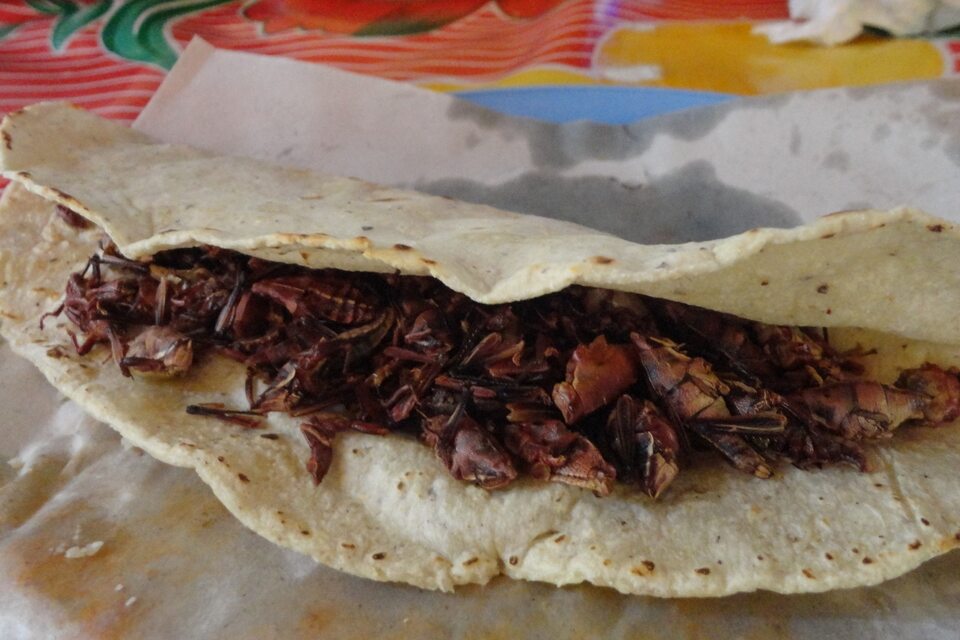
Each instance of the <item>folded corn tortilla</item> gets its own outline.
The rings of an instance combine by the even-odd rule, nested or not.
[[[144,257],[168,248],[210,244],[301,266],[431,275],[480,302],[495,303],[531,298],[576,283],[668,298],[767,322],[834,327],[833,340],[877,349],[870,374],[891,381],[899,369],[929,360],[946,365],[960,363],[960,274],[956,260],[960,233],[949,223],[912,210],[844,212],[795,229],[758,229],[723,240],[679,245],[640,245],[572,224],[287,168],[167,145],[64,104],[41,104],[9,115],[0,128],[2,173],[13,181],[0,202],[0,332],[17,352],[32,360],[55,386],[151,455],[170,464],[193,468],[237,518],[260,535],[338,569],[366,577],[446,590],[463,583],[484,583],[497,574],[564,585],[586,581],[625,592],[663,596],[715,596],[758,589],[797,593],[871,584],[896,576],[960,544],[960,428],[905,429],[876,452],[880,470],[870,475],[839,467],[812,473],[782,466],[773,480],[761,481],[716,464],[687,469],[658,502],[623,485],[606,499],[570,486],[525,480],[493,493],[453,480],[428,448],[405,437],[338,436],[333,467],[317,487],[303,466],[309,454],[293,418],[270,414],[266,431],[280,438],[183,412],[188,404],[215,402],[242,407],[245,370],[237,363],[212,356],[175,380],[127,379],[100,355],[78,357],[58,322],[40,330],[39,317],[56,307],[69,273],[81,268],[100,240],[101,230],[77,231],[54,215],[57,202],[96,222],[129,258]]]

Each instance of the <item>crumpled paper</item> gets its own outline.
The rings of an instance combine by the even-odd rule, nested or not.
[[[880,587],[798,596],[757,593],[712,600],[660,600],[627,596],[588,586],[562,588],[501,580],[448,595],[351,578],[266,542],[237,523],[191,471],[162,466],[59,397],[30,366],[1,347],[0,457],[13,460],[0,473],[0,638],[99,637],[324,638],[516,638],[598,637],[623,638],[863,637],[955,638],[960,621],[960,554],[950,554]],[[640,240],[677,241],[726,235],[758,224],[793,225],[828,211],[855,206],[911,203],[957,221],[956,183],[960,162],[960,81],[820,92],[744,101],[657,118],[621,128],[582,123],[560,126],[504,117],[440,94],[291,61],[216,50],[195,41],[135,126],[160,138],[431,191],[571,219]],[[644,225],[626,229],[618,212],[641,207],[648,212]]]
[[[795,41],[804,40],[826,45],[835,45],[847,42],[861,34],[866,27],[878,28],[897,36],[907,36],[940,31],[960,24],[960,0],[790,0],[789,9],[792,20],[758,26],[755,30],[766,35],[773,42],[779,44]]]

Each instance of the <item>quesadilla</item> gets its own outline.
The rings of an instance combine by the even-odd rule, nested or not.
[[[952,225],[915,211],[843,213],[793,230],[757,230],[718,242],[643,247],[580,226],[163,144],[65,105],[40,105],[7,117],[3,127],[3,173],[15,181],[4,196],[2,217],[2,331],[15,349],[35,362],[58,388],[160,460],[194,468],[239,519],[266,538],[358,575],[444,589],[499,574],[563,584],[584,581],[652,595],[716,595],[760,588],[788,592],[870,584],[901,573],[955,545],[960,526],[950,474],[960,437],[953,427],[929,428],[955,419],[957,318],[951,311],[960,289],[951,256],[959,240]],[[312,389],[303,375],[307,355],[333,385]],[[878,447],[862,444],[902,426],[895,437]],[[420,433],[403,433],[415,420]]]

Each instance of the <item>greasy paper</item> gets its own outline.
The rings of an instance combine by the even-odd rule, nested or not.
[[[123,448],[109,430],[86,421],[70,404],[60,405],[38,375],[4,352],[1,364],[5,378],[28,382],[2,398],[6,421],[20,421],[19,438],[4,436],[2,454],[10,456],[28,440],[38,441],[20,454],[22,468],[5,470],[0,527],[0,567],[7,583],[0,593],[0,629],[4,637],[46,637],[53,628],[79,636],[305,636],[391,637],[447,635],[469,637],[584,635],[672,637],[767,635],[810,636],[828,634],[930,636],[951,629],[958,592],[955,553],[882,587],[814,596],[747,595],[712,601],[661,601],[621,596],[589,587],[563,589],[502,581],[448,596],[359,580],[335,573],[257,538],[231,519],[196,478]],[[160,137],[395,183],[526,210],[546,198],[555,214],[616,232],[617,207],[644,206],[662,212],[655,232],[672,240],[726,235],[758,224],[788,226],[827,210],[847,208],[842,199],[880,207],[909,202],[940,216],[949,216],[950,177],[957,178],[950,142],[958,139],[955,84],[807,95],[694,112],[624,128],[577,125],[557,127],[495,116],[437,95],[290,62],[207,50],[194,46],[137,125]],[[856,135],[881,138],[869,151],[847,146]],[[93,556],[67,558],[69,549],[91,549],[94,542],[104,543]],[[263,111],[252,108],[263,97],[285,96]],[[785,184],[819,176],[829,178],[785,188]],[[920,110],[926,119],[907,118],[908,109]],[[842,119],[852,111],[861,118],[854,123]],[[831,163],[842,176],[829,180]],[[622,235],[653,231],[624,229]]]

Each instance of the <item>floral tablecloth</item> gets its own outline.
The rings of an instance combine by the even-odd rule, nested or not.
[[[752,30],[757,23],[788,18],[787,0],[745,0],[721,2],[706,0],[251,0],[7,0],[0,3],[0,114],[44,99],[67,99],[110,117],[130,121],[140,112],[186,44],[197,36],[218,47],[296,58],[444,90],[556,85],[610,85],[688,89],[746,95],[841,85],[859,85],[960,74],[960,38],[951,34],[903,39],[868,33],[849,45],[830,48],[806,44],[774,45]]]

